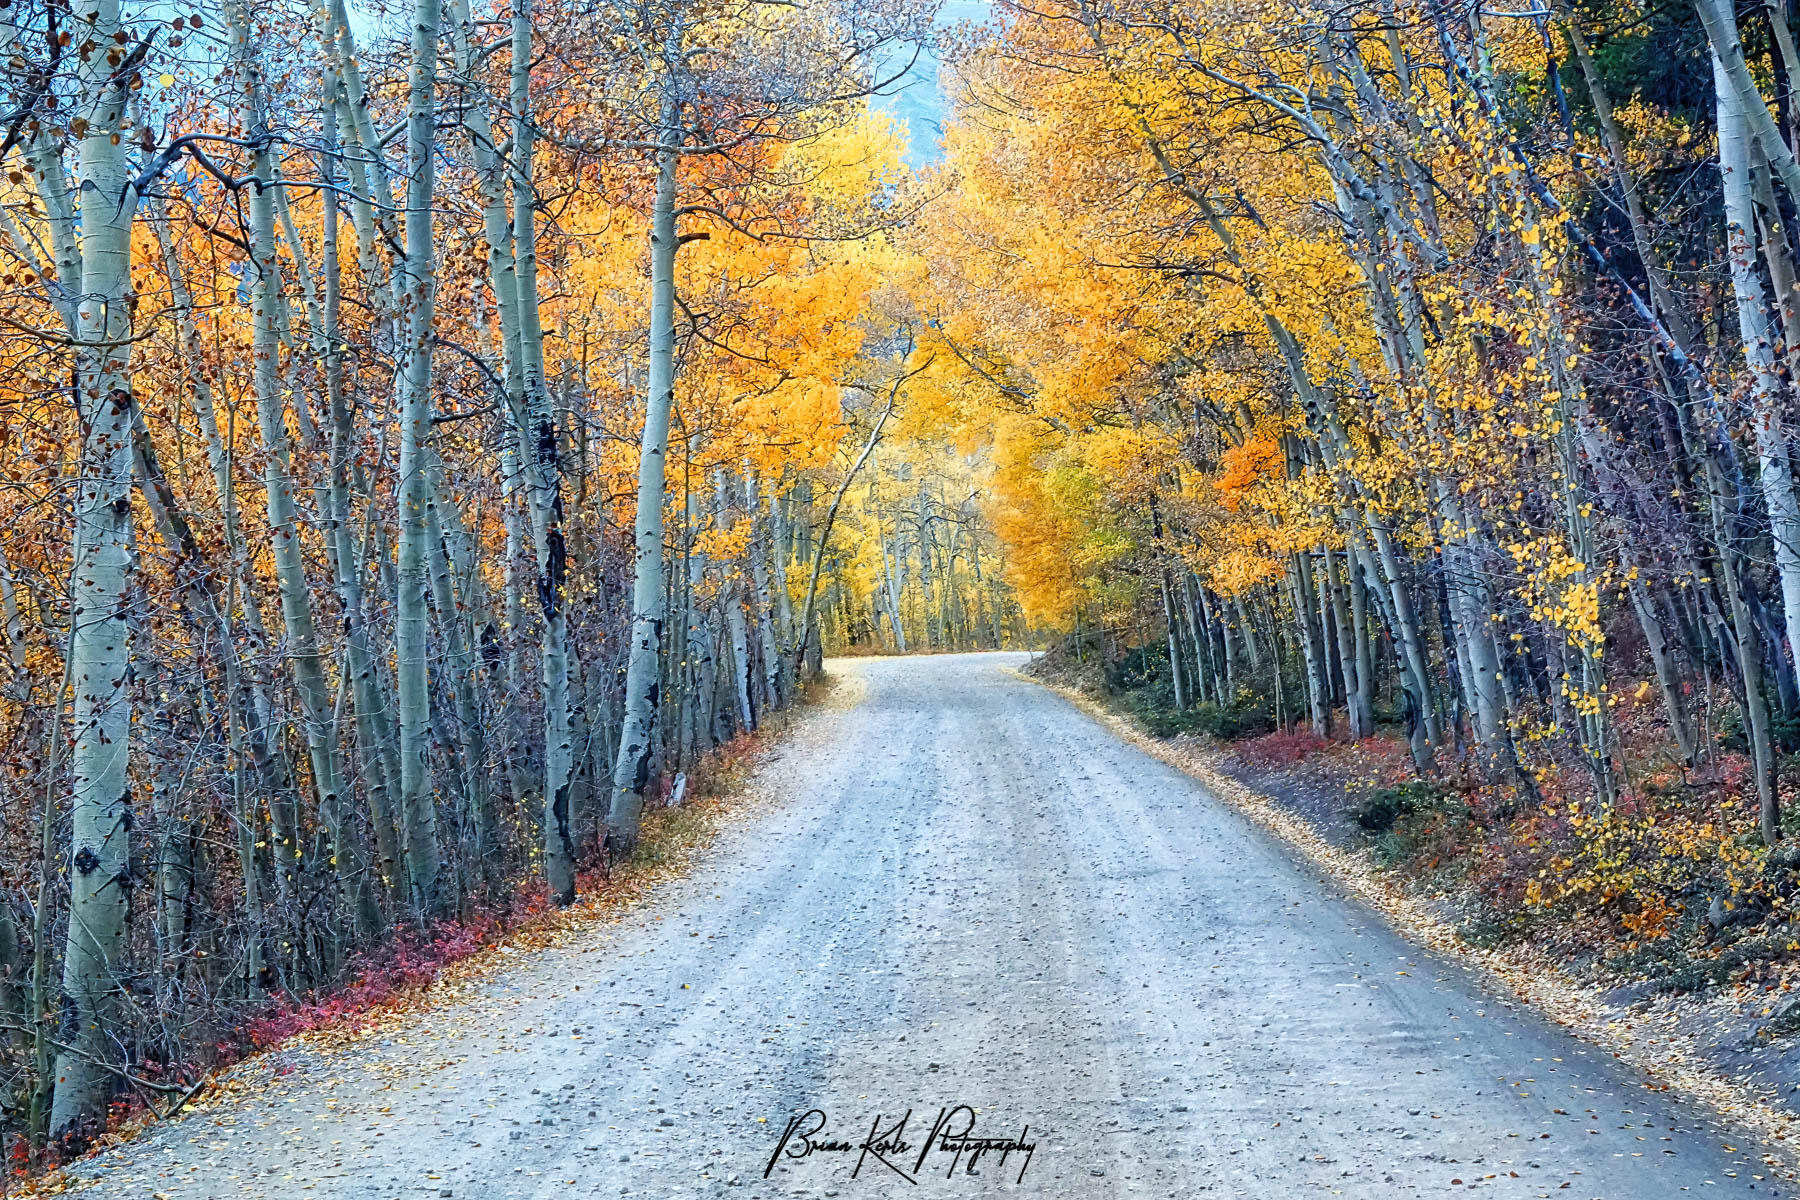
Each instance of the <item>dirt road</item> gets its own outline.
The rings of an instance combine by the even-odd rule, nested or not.
[[[935,1196],[1164,1197],[1433,1196],[1450,1192],[1636,1200],[1693,1193],[1777,1195],[1748,1146],[1640,1082],[1606,1055],[1491,997],[1456,967],[1419,952],[1190,780],[1122,743],[1056,696],[1008,673],[1022,655],[978,655],[837,663],[860,700],[811,715],[758,778],[782,798],[730,827],[698,869],[616,927],[518,961],[469,996],[339,1052],[293,1055],[278,1089],[240,1107],[196,1113],[83,1167],[98,1196],[387,1198]],[[962,1133],[975,1107],[973,1138],[1018,1139],[1034,1149],[988,1148],[970,1176],[941,1133]],[[888,1132],[906,1112],[905,1150],[860,1151],[876,1121]],[[792,1117],[822,1111],[797,1128],[769,1178],[764,1173]]]

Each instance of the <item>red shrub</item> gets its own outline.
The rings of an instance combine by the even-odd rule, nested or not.
[[[1296,729],[1290,732],[1277,732],[1237,743],[1234,750],[1242,760],[1266,768],[1281,768],[1293,766],[1331,747],[1333,743],[1307,730]]]

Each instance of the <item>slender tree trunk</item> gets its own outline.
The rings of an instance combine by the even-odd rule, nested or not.
[[[876,542],[881,556],[881,584],[886,601],[888,615],[897,651],[902,654],[908,653],[907,642],[900,616],[898,594],[900,590],[896,583],[894,571],[888,553],[886,535],[877,516]]]
[[[727,573],[721,593],[731,645],[732,692],[740,730],[744,732],[754,730],[758,725],[748,624],[743,604],[741,571],[727,564]],[[726,475],[722,469],[715,476],[717,510],[722,524],[732,509]]]
[[[820,575],[830,536],[846,493],[871,456],[894,409],[903,379],[891,388],[885,406],[872,426],[868,438],[834,494],[814,542],[813,555],[800,621],[801,639],[795,650],[795,669],[798,674],[805,674],[805,658],[808,648],[816,639],[813,618]],[[883,579],[887,576],[884,550]]]
[[[440,0],[415,0],[406,127],[408,173],[405,218],[406,251],[401,286],[407,311],[402,392],[395,633],[399,699],[400,811],[412,911],[419,922],[430,921],[446,911],[439,884],[441,857],[430,755],[433,730],[428,671],[429,641],[429,514],[434,330],[436,249],[433,234],[436,65],[441,17]]]
[[[506,687],[513,700],[504,713],[506,736],[505,766],[512,803],[522,812],[533,787],[522,700],[526,693],[523,641],[525,635],[524,580],[527,556],[524,506],[541,505],[532,421],[527,409],[519,276],[514,244],[513,221],[507,210],[508,180],[485,95],[476,87],[463,107],[487,247],[489,284],[494,296],[503,371],[503,397],[510,418],[501,451],[502,472],[501,501],[504,536],[502,636]],[[474,81],[478,67],[469,0],[452,0],[451,15],[458,75]],[[522,48],[515,51],[514,104],[529,104],[529,3],[515,6],[515,15],[526,17],[523,36],[515,20],[515,37]],[[530,187],[516,190],[526,201],[527,222],[533,230]],[[514,171],[529,178],[530,163],[518,160]],[[544,640],[554,640],[558,630],[546,624]],[[546,732],[559,723],[547,711]],[[557,646],[551,646],[551,663],[556,660]]]
[[[1752,427],[1783,597],[1790,653],[1785,661],[1790,672],[1800,665],[1800,499],[1796,496],[1781,415],[1784,390],[1776,371],[1774,336],[1768,322],[1768,298],[1757,269],[1750,130],[1739,98],[1716,51],[1712,62],[1718,103],[1719,155],[1727,229],[1727,251],[1746,366],[1752,374]]]
[[[1173,600],[1170,570],[1165,565],[1160,572],[1160,594],[1165,620],[1165,635],[1175,706],[1178,711],[1186,711],[1190,702],[1188,683],[1184,676],[1177,611]]]
[[[1756,646],[1757,634],[1743,596],[1735,543],[1740,523],[1716,470],[1708,467],[1721,516],[1714,519],[1725,591],[1731,615],[1731,624],[1742,691],[1743,722],[1750,750],[1758,801],[1760,831],[1765,844],[1773,847],[1780,836],[1780,801],[1773,782],[1773,757],[1767,707],[1762,690],[1761,667]]]
[[[1300,645],[1306,677],[1310,725],[1315,736],[1323,738],[1330,736],[1330,713],[1324,671],[1324,653],[1318,642],[1317,629],[1308,602],[1313,591],[1308,564],[1302,555],[1291,555],[1288,574],[1290,598],[1300,639]]]
[[[1366,586],[1361,569],[1354,554],[1347,552],[1344,565],[1349,594],[1354,643],[1356,687],[1351,702],[1353,730],[1360,727],[1363,736],[1372,735],[1375,729],[1373,706],[1375,692],[1374,663]]]
[[[1774,119],[1750,72],[1735,20],[1735,5],[1728,0],[1694,0],[1694,6],[1706,31],[1714,59],[1715,88],[1721,99],[1729,95],[1737,102],[1732,106],[1739,115],[1732,123],[1738,128],[1737,139],[1741,148],[1751,141],[1771,168],[1783,181],[1791,197],[1800,198],[1800,160],[1796,160],[1795,151],[1784,142]]]
[[[1630,170],[1625,144],[1615,117],[1610,95],[1567,0],[1557,0],[1557,7],[1562,16],[1592,102],[1616,182],[1623,198],[1635,248],[1645,271],[1651,304],[1684,350],[1692,347],[1694,337],[1685,310],[1673,300],[1666,271],[1657,257],[1638,185]]]
[[[57,1054],[49,1131],[52,1137],[80,1140],[102,1119],[113,1084],[111,1037],[130,880],[129,866],[131,710],[127,602],[130,570],[133,399],[130,390],[132,223],[137,203],[123,141],[130,95],[126,75],[114,74],[103,53],[83,55],[75,69],[79,82],[78,113],[86,125],[78,140],[78,193],[104,199],[82,206],[78,270],[60,280],[78,299],[75,398],[84,428],[70,589],[72,618],[69,671],[74,696],[72,713],[70,907],[58,1008],[60,1040],[67,1048]],[[118,0],[75,0],[73,17],[84,37],[108,46],[122,30]],[[63,166],[53,166],[60,185]]]
[[[1650,603],[1641,580],[1630,579],[1626,587],[1646,642],[1669,723],[1671,736],[1683,762],[1691,764],[1695,761],[1696,748],[1680,692],[1681,685],[1664,631]]]
[[[634,583],[624,716],[607,823],[615,850],[629,850],[636,841],[657,731],[659,662],[663,630],[663,508],[665,462],[673,387],[674,347],[674,270],[677,239],[675,208],[680,132],[673,80],[668,80],[662,105],[658,173],[651,232],[652,290],[649,339],[650,355],[640,459],[634,549]],[[741,658],[736,665],[740,675],[745,668]]]
[[[802,657],[803,651],[798,644],[806,639],[796,630],[789,575],[789,563],[793,556],[789,518],[790,500],[780,496],[771,487],[767,500],[771,543],[774,593],[777,604],[778,638],[784,646],[795,647],[794,655],[782,655],[779,667],[782,695],[793,693],[798,674],[793,665]]]
[[[747,468],[745,478],[745,507],[751,527],[748,555],[757,609],[757,620],[763,671],[762,685],[767,708],[781,708],[787,700],[782,687],[782,656],[775,628],[775,614],[770,582],[769,559],[773,553],[768,528],[758,497],[758,480]]]
[[[344,379],[344,349],[338,325],[341,289],[337,199],[329,190],[322,192],[323,360],[329,415],[329,480],[326,496],[329,541],[346,641],[346,666],[350,677],[360,775],[368,802],[377,858],[376,876],[384,889],[399,887],[405,895],[394,806],[394,789],[398,784],[398,761],[388,698],[377,671],[376,655],[370,642],[363,588],[367,538],[359,541],[352,526],[350,465],[354,454],[354,414]],[[334,182],[337,154],[336,106],[328,102],[323,113],[324,150],[320,157],[322,178]]]
[[[330,683],[325,673],[301,544],[300,520],[294,498],[292,455],[281,382],[276,309],[281,283],[275,247],[273,190],[252,185],[248,199],[252,280],[254,385],[265,456],[266,507],[287,644],[287,654],[298,697],[319,812],[331,839],[327,862],[334,865],[360,941],[380,925],[360,850],[343,813],[350,800],[345,792]],[[252,49],[249,13],[235,0],[229,11],[241,89],[240,121],[258,146],[251,156],[252,173],[259,179],[272,179],[273,169],[268,140],[261,66]],[[289,819],[284,852],[300,857],[297,822]]]
[[[569,806],[575,751],[572,732],[566,583],[568,569],[558,428],[546,379],[537,290],[536,209],[533,157],[535,138],[529,87],[533,21],[530,0],[516,0],[513,6],[511,83],[513,187],[512,254],[517,300],[521,454],[528,468],[530,508],[536,554],[540,628],[540,659],[544,709],[543,845],[546,881],[559,903],[571,902],[575,895],[573,815]]]
[[[694,754],[699,755],[711,749],[715,732],[710,721],[711,698],[716,688],[716,664],[709,622],[699,600],[699,585],[706,575],[709,564],[705,555],[694,549],[694,544],[705,523],[701,503],[702,492],[689,481],[685,487],[685,532],[687,581],[685,611],[684,658],[691,686],[685,701],[687,709],[686,723]],[[701,439],[697,433],[689,437],[687,473],[691,476]]]
[[[462,789],[475,842],[471,856],[486,884],[498,883],[492,872],[495,865],[486,858],[496,843],[497,830],[487,789],[485,728],[480,709],[476,661],[466,626],[465,609],[452,580],[453,564],[437,510],[445,504],[444,489],[434,484],[428,503],[428,536],[430,543],[430,589],[445,646],[444,662],[451,677],[451,689],[460,735],[456,748],[462,772]]]

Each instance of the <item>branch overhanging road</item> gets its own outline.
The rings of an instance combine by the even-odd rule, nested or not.
[[[1185,776],[1124,744],[1063,700],[1011,674],[1022,654],[834,662],[858,699],[811,714],[759,772],[758,787],[781,797],[728,826],[701,864],[623,922],[519,959],[461,998],[339,1050],[292,1055],[278,1087],[237,1105],[199,1111],[78,1167],[95,1196],[378,1198],[939,1196],[1428,1196],[1452,1191],[1641,1200],[1685,1193],[1779,1195],[1749,1146],[1596,1049],[1488,994],[1461,969],[1415,948]],[[976,1106],[974,1135],[1036,1142],[1029,1161],[991,1151],[968,1177],[942,1145],[914,1164],[941,1109]],[[860,1143],[910,1110],[904,1154],[822,1150],[767,1166],[790,1118],[817,1108],[830,1123],[814,1140]]]

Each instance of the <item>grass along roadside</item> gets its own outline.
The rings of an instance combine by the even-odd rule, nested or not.
[[[1335,843],[1311,823],[1219,769],[1222,753],[1187,740],[1167,741],[1151,736],[1138,721],[1066,686],[1019,672],[1019,677],[1060,695],[1125,741],[1198,781],[1213,795],[1281,839],[1337,885],[1382,914],[1406,939],[1479,972],[1501,998],[1509,996],[1645,1074],[1647,1088],[1675,1092],[1703,1103],[1763,1142],[1759,1157],[1773,1178],[1800,1182],[1800,1116],[1772,1091],[1732,1076],[1706,1060],[1694,1030],[1696,1005],[1718,1007],[1720,1020],[1727,1019],[1724,1000],[1664,997],[1630,1008],[1607,998],[1606,990],[1571,977],[1557,960],[1529,945],[1477,946],[1466,941],[1430,896],[1408,889],[1402,879],[1379,871],[1368,851]]]

